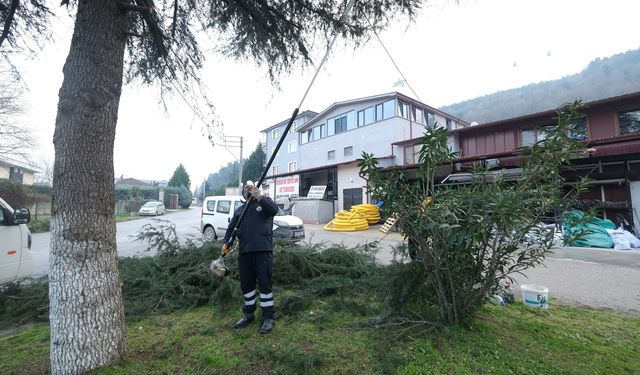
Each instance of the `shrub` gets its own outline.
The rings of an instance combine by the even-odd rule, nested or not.
[[[562,168],[567,165],[570,157],[582,151],[582,144],[568,137],[568,128],[582,116],[578,112],[579,102],[558,112],[558,127],[543,140],[524,152],[526,156],[521,179],[512,182],[480,168],[473,171],[469,184],[450,187],[435,187],[437,173],[443,167],[451,166],[455,156],[447,147],[447,131],[442,128],[427,128],[419,155],[418,181],[408,182],[400,169],[387,173],[377,168],[377,162],[373,155],[364,153],[360,164],[362,176],[367,179],[374,198],[382,200],[388,212],[396,213],[411,244],[417,264],[394,264],[395,273],[389,274],[387,302],[393,305],[388,309],[400,312],[409,310],[413,305],[426,306],[423,313],[434,315],[427,318],[448,325],[469,323],[489,296],[497,292],[503,279],[541,263],[552,243],[553,234],[544,230],[539,224],[542,220],[555,220],[554,214],[569,202],[563,196],[563,179],[560,174]],[[582,190],[584,183],[578,185],[576,194]]]
[[[31,193],[29,189],[24,185],[20,183],[6,179],[0,179],[0,197],[5,200],[8,204],[14,208],[30,207],[34,203],[34,198]]]

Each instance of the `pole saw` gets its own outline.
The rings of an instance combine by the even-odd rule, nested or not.
[[[294,110],[291,117],[288,122],[287,125],[269,159],[255,187],[259,189],[263,182],[278,152],[295,120],[304,101],[327,58],[338,36],[338,31],[336,31],[327,47],[324,55],[298,105]],[[218,259],[212,261],[209,268],[214,275],[219,278],[226,276],[230,272],[224,263],[224,257],[231,253],[236,239],[238,230],[244,219],[248,210],[249,202],[252,198],[251,196],[244,206],[232,233],[230,240],[223,247],[221,254]],[[347,17],[353,6],[354,0],[349,0],[339,20],[342,24],[346,23]]]

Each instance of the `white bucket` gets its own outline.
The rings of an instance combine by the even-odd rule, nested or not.
[[[523,301],[524,305],[528,307],[537,308],[548,309],[549,295],[549,291],[547,287],[539,285],[522,285],[521,288]]]

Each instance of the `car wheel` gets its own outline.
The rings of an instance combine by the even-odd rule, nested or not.
[[[216,239],[216,234],[214,228],[210,226],[209,226],[205,228],[203,233],[203,237],[205,241],[212,241]]]

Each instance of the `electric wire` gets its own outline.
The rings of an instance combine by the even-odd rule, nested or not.
[[[385,45],[382,41],[379,35],[376,30],[371,23],[367,17],[367,22],[373,31],[374,34],[394,66],[401,76],[403,80],[418,100],[422,102],[422,101],[419,96],[413,88],[409,83],[409,82],[397,64],[389,51]]]

